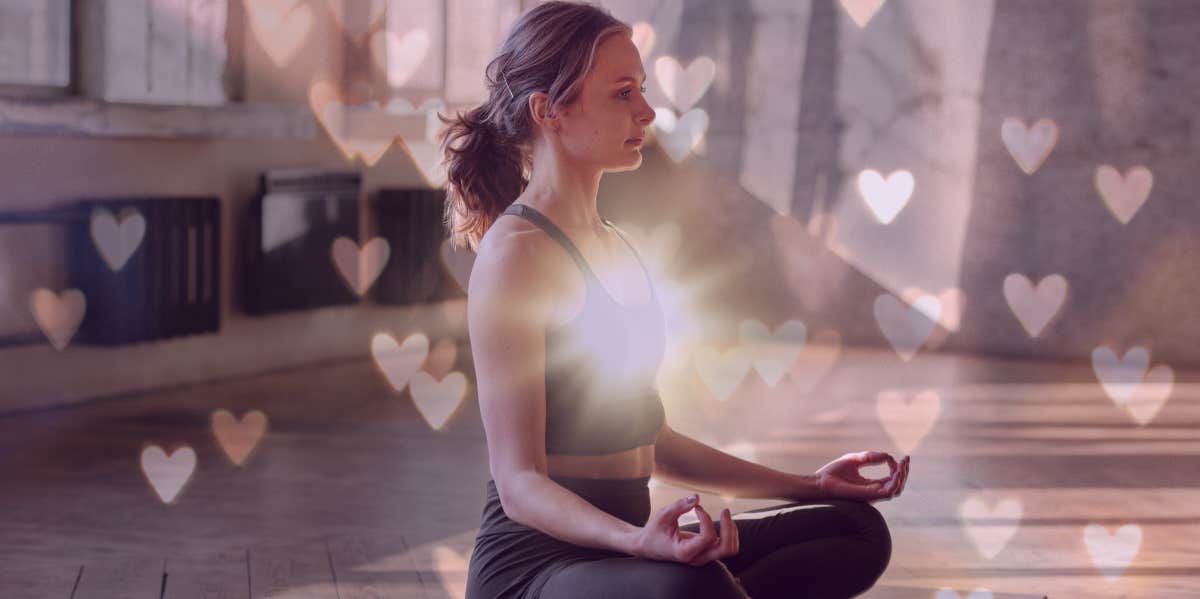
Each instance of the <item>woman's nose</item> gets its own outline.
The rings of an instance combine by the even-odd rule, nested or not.
[[[639,121],[643,126],[647,126],[655,120],[656,114],[653,108],[647,102],[643,101],[644,108],[642,113],[639,117]]]

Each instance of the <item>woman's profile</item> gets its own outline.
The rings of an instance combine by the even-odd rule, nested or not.
[[[669,428],[653,379],[666,347],[663,314],[650,273],[625,235],[597,212],[597,192],[602,173],[636,169],[641,163],[641,142],[656,115],[643,96],[646,75],[629,26],[592,4],[551,1],[533,7],[516,21],[486,73],[490,98],[481,106],[446,119],[441,139],[448,172],[446,216],[454,241],[478,252],[468,285],[468,327],[492,477],[468,570],[466,599],[745,598],[852,597],[873,586],[891,559],[891,537],[885,520],[869,502],[898,496],[907,480],[908,460],[873,451],[846,454],[810,475],[789,474],[725,454]],[[781,499],[789,503],[743,513],[710,515],[692,494],[651,513],[648,483],[652,475],[668,483],[741,497]],[[863,479],[857,468],[886,461],[891,471],[885,479]],[[694,510],[698,522],[680,527],[678,517]]]

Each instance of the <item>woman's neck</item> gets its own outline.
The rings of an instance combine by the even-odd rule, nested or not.
[[[577,201],[573,203],[558,196],[544,194],[530,193],[528,189],[514,202],[527,205],[544,214],[559,227],[566,230],[591,231],[602,232],[606,229],[596,209],[596,204],[594,199],[589,202]]]
[[[542,152],[535,155],[529,183],[516,201],[530,206],[547,215],[558,226],[565,229],[602,231],[604,226],[597,209],[597,199],[599,182],[602,171],[587,171],[570,168],[562,168],[561,160],[551,159],[548,152]]]

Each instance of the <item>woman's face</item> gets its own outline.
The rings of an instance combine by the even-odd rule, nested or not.
[[[585,76],[579,95],[573,104],[558,111],[562,128],[557,134],[561,145],[570,160],[578,163],[591,164],[608,171],[635,170],[641,163],[641,149],[648,127],[655,118],[654,110],[647,102],[643,94],[645,78],[641,57],[630,36],[616,34],[608,37],[597,47],[593,69]],[[637,143],[629,141],[635,138],[643,138]]]

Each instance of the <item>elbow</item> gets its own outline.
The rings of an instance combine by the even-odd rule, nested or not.
[[[501,478],[495,481],[502,509],[507,517],[513,521],[524,525],[521,512],[521,498],[528,495],[520,490],[526,486],[525,482],[528,472],[520,471]]]

